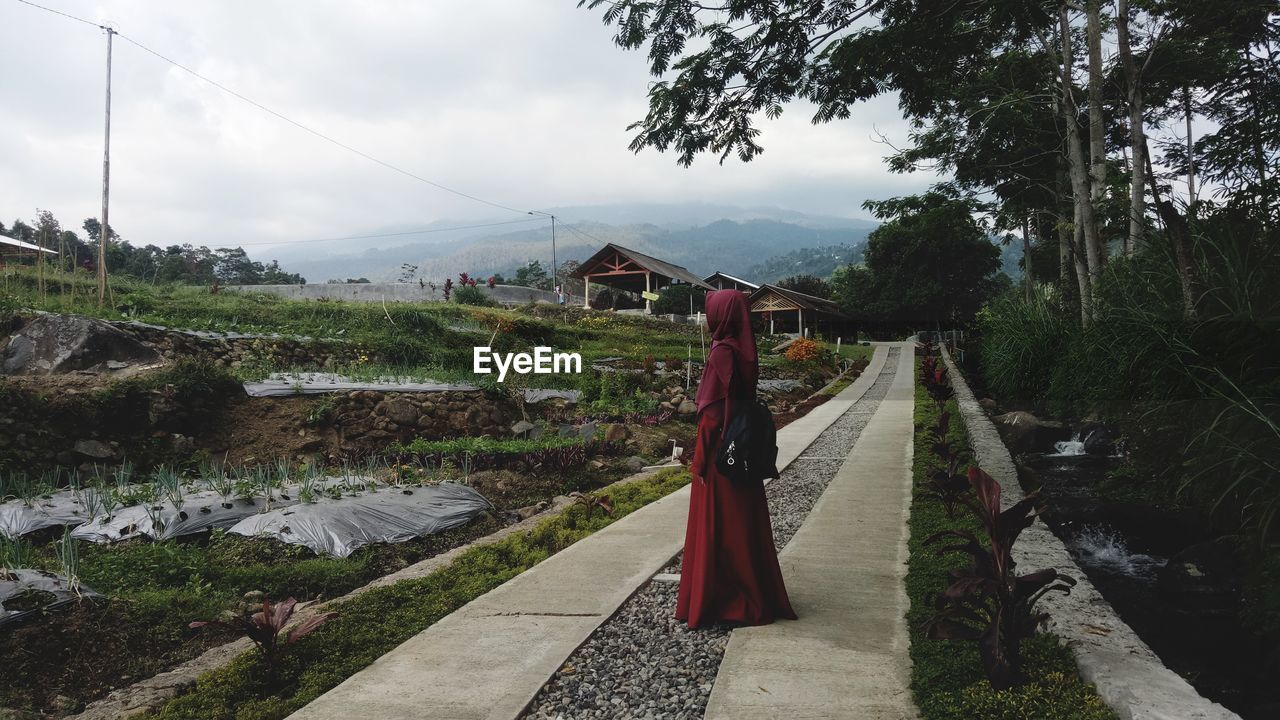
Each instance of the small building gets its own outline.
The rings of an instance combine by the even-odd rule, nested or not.
[[[718,271],[703,279],[707,284],[716,290],[733,289],[751,293],[759,289],[760,285]]]
[[[57,256],[57,252],[41,246],[6,236],[0,235],[0,264],[12,260],[20,260],[24,257],[35,258],[39,252]]]
[[[830,340],[840,336],[849,340],[856,339],[856,327],[851,319],[847,317],[833,301],[769,284],[765,284],[751,294],[749,300],[751,312],[762,317],[770,334],[786,333],[800,336],[821,334]]]
[[[712,289],[706,282],[691,273],[687,269],[609,242],[605,247],[580,264],[572,276],[584,280],[584,307],[589,307],[592,281],[610,288],[640,294],[644,297],[646,312],[652,312],[652,302],[659,290],[674,284],[688,284],[708,289]]]

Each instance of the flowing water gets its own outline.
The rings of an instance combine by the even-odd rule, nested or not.
[[[1192,683],[1201,694],[1233,710],[1247,720],[1280,718],[1280,685],[1266,647],[1259,647],[1258,637],[1240,622],[1239,593],[1230,587],[1218,588],[1191,603],[1167,577],[1166,566],[1188,548],[1214,539],[1204,519],[1187,511],[1139,504],[1108,501],[1099,491],[1108,471],[1119,465],[1118,457],[1087,452],[1088,437],[1076,437],[1056,444],[1053,453],[1026,457],[1024,483],[1031,480],[1038,485],[1049,509],[1044,517],[1094,584],[1119,614],[1169,667]]]

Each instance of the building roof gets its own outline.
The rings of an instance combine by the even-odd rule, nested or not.
[[[24,250],[37,251],[41,251],[52,254],[57,254],[55,251],[30,243],[25,242],[17,239],[5,236],[0,236],[0,245],[17,247]]]
[[[712,283],[713,279],[718,277],[735,283],[749,287],[753,289],[758,289],[761,285],[718,271],[703,279],[709,284]]]
[[[583,278],[588,274],[593,274],[611,252],[624,257],[640,268],[654,274],[689,284],[709,289],[713,289],[705,282],[683,267],[666,262],[650,256],[609,242],[586,261],[582,262],[571,277]]]
[[[842,318],[846,317],[837,304],[830,300],[769,284],[765,284],[751,294],[749,302],[755,312],[757,301],[770,294],[781,297],[790,303],[802,309]]]

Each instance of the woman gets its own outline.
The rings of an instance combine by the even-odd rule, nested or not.
[[[735,398],[755,398],[758,373],[757,353],[745,295],[735,289],[708,293],[706,305],[708,325],[713,339],[696,397],[698,407],[696,440],[690,463],[693,478],[684,555],[675,617],[696,628],[720,622],[738,625],[763,625],[780,618],[794,619],[778,563],[763,484],[736,484],[717,471],[715,460],[724,423]]]

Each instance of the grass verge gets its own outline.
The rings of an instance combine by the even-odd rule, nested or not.
[[[1005,691],[994,691],[985,678],[976,643],[927,639],[922,627],[934,613],[934,599],[948,583],[948,572],[966,562],[961,555],[938,556],[933,548],[923,546],[926,538],[944,529],[962,527],[980,533],[979,525],[971,516],[961,513],[954,519],[948,518],[941,503],[928,493],[925,482],[936,463],[926,429],[934,425],[940,410],[921,383],[916,383],[914,420],[916,428],[908,568],[906,587],[910,603],[907,618],[911,635],[912,691],[923,720],[1114,720],[1117,716],[1100,700],[1093,687],[1079,677],[1073,656],[1053,635],[1041,634],[1022,645],[1027,683]],[[953,446],[968,447],[968,441],[957,405],[953,399],[946,404],[952,418],[949,433]],[[964,463],[972,463],[972,456],[967,456]]]
[[[275,679],[270,678],[257,654],[247,652],[227,666],[202,676],[193,691],[170,702],[157,716],[166,720],[276,720],[292,713],[466,603],[518,575],[553,554],[647,504],[666,496],[689,482],[687,472],[674,470],[611,490],[614,513],[588,515],[584,507],[576,505],[528,531],[463,553],[455,562],[429,576],[374,589],[334,608],[338,614],[318,631],[300,641],[283,661]]]

